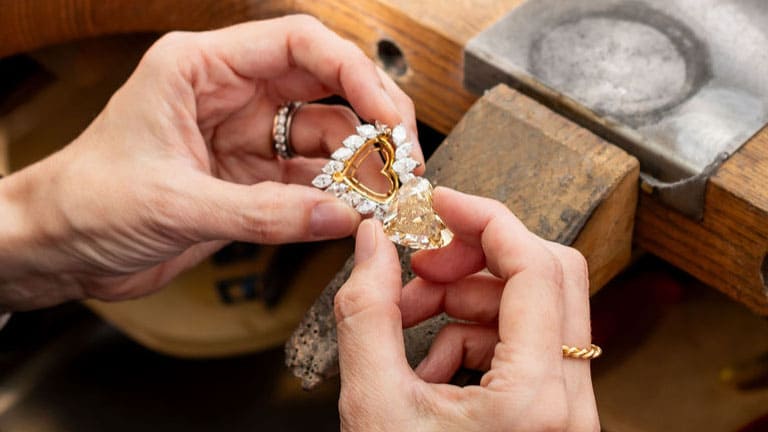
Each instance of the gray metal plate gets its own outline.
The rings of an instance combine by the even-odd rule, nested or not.
[[[640,159],[645,178],[658,190],[664,200],[690,216],[701,217],[706,179],[728,155],[734,152],[768,121],[768,0],[578,0],[529,0],[469,42],[465,50],[465,86],[478,93],[500,82],[505,82],[531,94],[602,134]]]

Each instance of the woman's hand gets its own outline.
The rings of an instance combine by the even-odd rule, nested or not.
[[[274,20],[247,23],[220,30],[200,33],[171,33],[161,38],[146,54],[133,74],[79,139],[51,157],[0,181],[0,304],[11,309],[41,307],[76,298],[124,299],[150,293],[230,240],[271,243],[319,240],[350,235],[359,222],[358,214],[331,195],[306,186],[319,171],[331,151],[353,131],[358,119],[351,110],[340,106],[306,105],[294,116],[291,144],[300,157],[285,161],[276,159],[271,140],[272,121],[279,105],[290,100],[315,100],[334,94],[344,96],[363,118],[393,125],[403,122],[415,137],[415,119],[412,101],[353,44],[342,39],[309,16],[292,16]]]
[[[598,431],[599,426],[588,361],[562,358],[561,345],[591,346],[587,268],[583,257],[575,250],[535,237],[500,203],[438,187],[434,195],[434,206],[456,237],[447,248],[414,254],[411,265],[418,277],[402,288],[396,250],[375,221],[365,221],[359,227],[355,255],[356,265],[352,275],[336,296],[335,308],[337,321],[342,387],[339,407],[343,431],[391,430],[396,431],[529,431],[553,430]],[[446,326],[437,336],[426,358],[414,371],[407,365],[402,330],[442,311],[461,321]],[[447,384],[460,367],[486,371],[479,386],[459,387]]]

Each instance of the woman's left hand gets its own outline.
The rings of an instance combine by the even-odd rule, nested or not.
[[[357,214],[333,196],[307,186],[342,139],[353,132],[358,118],[346,107],[309,104],[299,110],[293,120],[292,145],[300,158],[277,160],[271,141],[272,122],[279,104],[294,100],[315,100],[334,94],[345,97],[363,118],[392,124],[404,123],[415,137],[415,118],[412,101],[353,44],[341,38],[310,16],[291,16],[267,21],[247,23],[220,30],[200,33],[169,33],[151,47],[135,71],[83,134],[57,154],[0,181],[0,297],[0,305],[10,309],[27,309],[79,298],[124,299],[150,293],[230,240],[269,243],[308,241],[349,236],[360,221]]]

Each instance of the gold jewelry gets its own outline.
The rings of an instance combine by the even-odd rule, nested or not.
[[[589,360],[595,359],[601,356],[603,350],[598,346],[594,344],[591,344],[590,348],[583,348],[573,347],[566,345],[562,345],[562,351],[563,357],[567,358],[571,358]]]
[[[384,230],[393,242],[416,249],[433,249],[445,246],[451,241],[453,235],[433,209],[431,195],[432,187],[428,180],[414,175],[413,170],[421,164],[409,156],[413,146],[408,140],[405,127],[401,124],[391,129],[378,122],[374,125],[368,124],[357,126],[356,133],[346,138],[342,146],[331,155],[332,160],[323,167],[322,172],[312,181],[313,185],[335,195],[364,215],[372,214],[383,223]],[[372,153],[378,153],[384,163],[380,173],[388,180],[389,186],[387,192],[378,192],[364,184],[355,176],[359,167]]]
[[[272,136],[273,146],[277,155],[284,159],[289,159],[293,157],[295,153],[290,142],[291,128],[293,117],[304,104],[303,102],[295,101],[283,103],[279,108],[273,120]]]

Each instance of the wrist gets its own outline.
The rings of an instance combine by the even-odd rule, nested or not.
[[[25,258],[27,246],[35,243],[35,235],[23,198],[25,188],[22,184],[21,173],[13,174],[0,180],[0,281],[4,282],[21,277],[30,270],[30,264]]]
[[[48,174],[50,167],[48,161],[42,161],[4,178],[0,179],[0,283],[23,278],[33,274],[56,270],[48,267],[52,264],[47,258],[50,254],[49,248],[55,241],[45,227],[49,226],[54,214],[41,205],[53,201],[48,191],[52,182]]]

